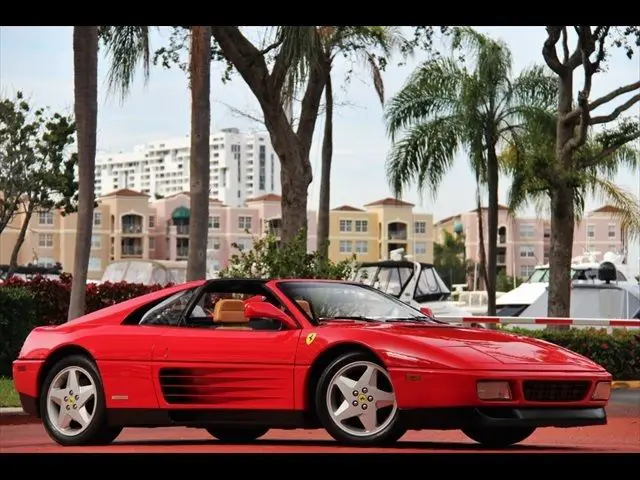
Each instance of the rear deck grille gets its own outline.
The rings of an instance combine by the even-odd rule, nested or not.
[[[573,402],[583,400],[587,394],[591,383],[587,381],[523,381],[523,391],[525,400],[535,402]]]

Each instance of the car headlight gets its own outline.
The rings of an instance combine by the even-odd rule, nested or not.
[[[612,386],[610,381],[601,381],[597,383],[592,396],[592,400],[599,401],[608,401],[610,397],[611,393]]]
[[[477,395],[480,400],[491,401],[498,401],[511,400],[512,396],[509,382],[505,381],[479,381],[477,384]]]

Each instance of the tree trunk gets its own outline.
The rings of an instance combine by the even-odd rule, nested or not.
[[[10,278],[18,267],[18,258],[19,252],[24,242],[26,236],[26,232],[33,214],[33,208],[30,203],[25,212],[25,217],[21,226],[21,228],[10,258],[9,269],[7,274],[7,278]]]
[[[78,157],[78,175],[79,181],[77,221],[75,243],[74,265],[72,275],[72,285],[68,315],[68,321],[84,314],[87,276],[93,225],[95,170],[97,123],[97,86],[98,26],[75,26],[73,34],[74,66],[74,103],[77,131]]]
[[[320,189],[318,219],[317,242],[317,249],[323,259],[329,259],[329,253],[330,205],[331,167],[333,146],[333,94],[330,73],[327,77],[325,88],[325,99],[326,109],[323,141],[322,148]]]
[[[498,218],[498,186],[499,180],[498,161],[494,146],[490,146],[487,153],[488,197],[488,241],[487,278],[488,282],[486,287],[487,293],[487,316],[496,316],[496,291],[497,269],[497,240]]]
[[[481,272],[483,281],[486,288],[488,282],[487,267],[487,261],[484,237],[483,215],[480,191],[480,186],[478,182],[476,194],[477,206],[478,230],[479,253],[480,255]],[[477,178],[477,183],[479,180]]]
[[[565,151],[564,147],[574,135],[573,123],[562,122],[562,117],[572,110],[573,83],[572,72],[559,77],[558,108],[558,114],[556,138],[556,170],[554,174],[556,179],[551,192],[551,230],[549,263],[550,267],[550,275],[548,291],[548,317],[570,317],[571,305],[570,301],[571,293],[571,263],[575,222],[575,216],[573,198],[573,191],[565,177],[565,172],[571,171],[572,153]]]
[[[189,243],[186,279],[190,281],[206,278],[210,179],[210,73],[211,51],[211,26],[195,26],[191,28],[190,67],[191,99],[191,143],[190,166],[190,200]]]

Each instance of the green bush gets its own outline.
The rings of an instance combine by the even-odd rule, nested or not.
[[[604,329],[591,328],[587,329],[547,330],[529,330],[522,328],[510,328],[506,331],[547,341],[568,349],[588,358],[601,365],[611,373],[615,380],[640,380],[640,333],[621,329],[615,329],[610,334]]]
[[[333,262],[327,259],[323,259],[317,252],[307,253],[307,239],[303,233],[299,233],[291,242],[280,245],[279,241],[272,235],[254,238],[253,248],[233,255],[230,259],[227,267],[218,273],[220,277],[251,278],[308,278],[345,279],[349,277],[355,265],[355,256],[340,262]]]
[[[25,288],[0,288],[0,376],[11,376],[12,361],[17,357],[26,337],[37,324],[37,317],[34,296]]]

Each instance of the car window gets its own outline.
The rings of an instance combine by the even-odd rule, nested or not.
[[[196,289],[190,289],[182,291],[170,296],[148,311],[141,319],[140,325],[178,326],[181,316],[187,307],[190,300],[192,299]]]

